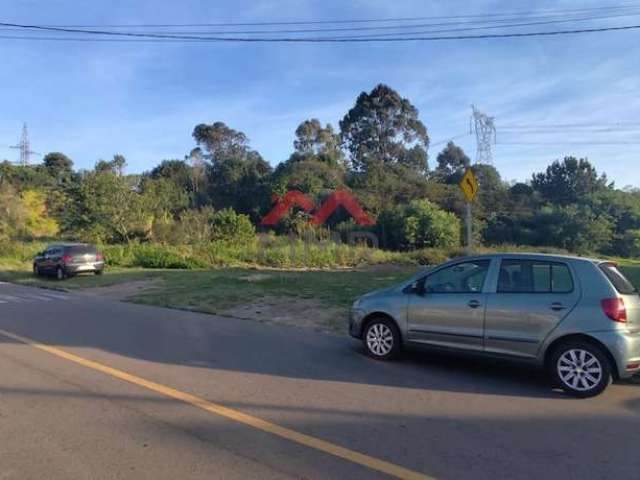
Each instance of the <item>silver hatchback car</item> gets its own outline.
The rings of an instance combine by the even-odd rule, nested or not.
[[[640,296],[630,281],[626,279],[613,262],[576,257],[535,254],[495,254],[460,258],[422,272],[401,284],[366,294],[355,301],[350,311],[349,330],[351,335],[362,340],[368,354],[377,359],[391,359],[406,345],[423,345],[530,362],[547,368],[555,383],[571,394],[587,398],[601,393],[614,378],[627,378],[640,371]]]

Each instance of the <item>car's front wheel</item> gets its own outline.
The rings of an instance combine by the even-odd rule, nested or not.
[[[598,346],[589,342],[577,340],[564,343],[553,352],[549,365],[554,382],[566,392],[572,395],[583,398],[595,396],[603,392],[612,381],[611,364],[605,352]]]
[[[368,355],[376,359],[387,360],[397,356],[401,347],[401,337],[398,329],[394,322],[387,318],[383,317],[376,317],[367,323],[363,336],[363,342]]]
[[[33,272],[34,276],[40,276],[40,270],[37,264],[34,264],[33,267]]]

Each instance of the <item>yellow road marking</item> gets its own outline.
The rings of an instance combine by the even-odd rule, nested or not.
[[[145,379],[79,356],[53,346],[46,345],[22,336],[0,329],[0,335],[10,338],[64,359],[158,393],[184,402],[209,412],[272,434],[291,441],[375,470],[401,479],[412,480],[428,480],[432,478],[423,474],[383,460],[378,459],[309,435],[304,434],[245,413],[213,403],[199,397]]]

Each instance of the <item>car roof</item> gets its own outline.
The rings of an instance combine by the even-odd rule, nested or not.
[[[552,254],[529,252],[505,252],[503,253],[495,253],[476,255],[465,257],[459,257],[459,259],[463,258],[470,259],[489,259],[493,258],[516,259],[544,260],[547,261],[576,261],[596,263],[601,263],[607,260],[588,257],[583,257],[575,255]]]

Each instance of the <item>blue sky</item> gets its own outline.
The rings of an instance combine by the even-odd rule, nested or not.
[[[78,168],[91,168],[97,160],[120,152],[127,157],[130,173],[148,170],[164,158],[182,158],[194,145],[190,134],[196,123],[221,121],[246,133],[253,147],[274,165],[290,156],[295,126],[311,116],[335,125],[353,104],[357,95],[381,82],[389,84],[416,105],[434,143],[468,132],[471,103],[497,118],[498,144],[494,148],[494,163],[506,180],[526,179],[555,159],[569,154],[588,157],[600,171],[605,171],[620,186],[640,186],[638,133],[559,134],[517,136],[501,130],[501,125],[576,123],[600,124],[640,122],[640,31],[636,31],[544,38],[388,44],[302,45],[264,44],[123,44],[32,42],[0,39],[0,159],[16,160],[17,152],[5,147],[18,141],[23,120],[28,122],[33,149],[39,152],[62,151],[72,158]],[[44,24],[195,23],[452,15],[601,6],[600,2],[488,2],[353,0],[167,1],[6,1],[0,7],[1,21]],[[472,158],[475,154],[475,138],[466,136],[456,140]],[[435,145],[429,152],[432,163],[443,145]],[[616,21],[621,24],[640,23],[640,16]],[[513,142],[542,143],[534,145],[506,145]],[[618,145],[581,144],[619,141]]]

